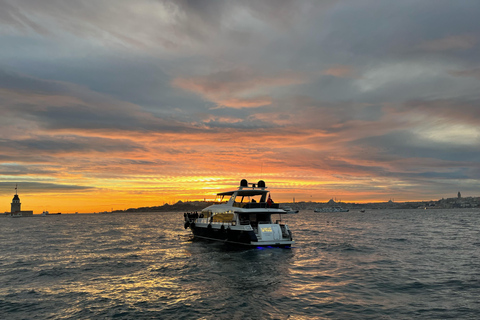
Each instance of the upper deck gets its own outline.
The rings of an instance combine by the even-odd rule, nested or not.
[[[259,212],[283,213],[283,210],[279,209],[279,205],[274,203],[272,199],[269,196],[269,192],[265,186],[265,182],[261,180],[257,183],[248,183],[244,178],[241,182],[237,190],[223,192],[217,193],[217,204],[208,207],[203,210],[206,213],[220,213],[230,211],[248,211],[252,213]]]

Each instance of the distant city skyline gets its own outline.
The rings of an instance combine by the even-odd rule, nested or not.
[[[480,2],[476,1],[381,1],[296,0],[292,1],[123,1],[70,2],[63,5],[53,0],[0,0],[0,211],[8,211],[16,183],[24,205],[38,213],[44,210],[70,212],[94,212],[140,206],[153,206],[174,201],[213,199],[216,192],[236,188],[242,178],[253,182],[264,179],[276,201],[327,201],[332,198],[350,202],[417,201],[453,197],[460,191],[463,196],[477,196],[480,176]]]

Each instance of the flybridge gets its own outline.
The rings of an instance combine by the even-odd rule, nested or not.
[[[241,180],[239,188],[237,190],[218,193],[217,196],[231,196],[235,194],[243,196],[251,196],[264,194],[268,193],[267,188],[264,181],[262,180],[258,181],[258,183],[248,183],[246,179],[242,179],[244,180]]]
[[[258,183],[257,184],[253,183],[247,183],[249,182],[245,179],[242,179],[240,183],[240,189],[247,188],[249,187],[249,185],[254,189],[257,187],[263,189],[267,188],[264,181],[262,180],[258,181]]]

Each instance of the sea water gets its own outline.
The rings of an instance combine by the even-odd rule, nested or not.
[[[480,209],[457,210],[373,210],[365,212],[331,213],[316,213],[309,211],[283,216],[292,230],[296,243],[291,249],[271,248],[232,248],[222,244],[191,240],[190,231],[183,228],[183,213],[156,213],[65,215],[25,218],[0,217],[0,319],[448,319],[477,319],[480,314]]]

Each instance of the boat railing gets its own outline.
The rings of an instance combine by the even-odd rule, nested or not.
[[[244,208],[248,209],[255,208],[279,208],[279,204],[274,203],[270,205],[267,204],[269,203],[263,202],[258,203],[254,202],[250,202],[245,204]]]
[[[217,221],[213,220],[214,221],[207,220],[207,223],[209,223],[217,225],[236,225],[236,221],[234,220]]]

